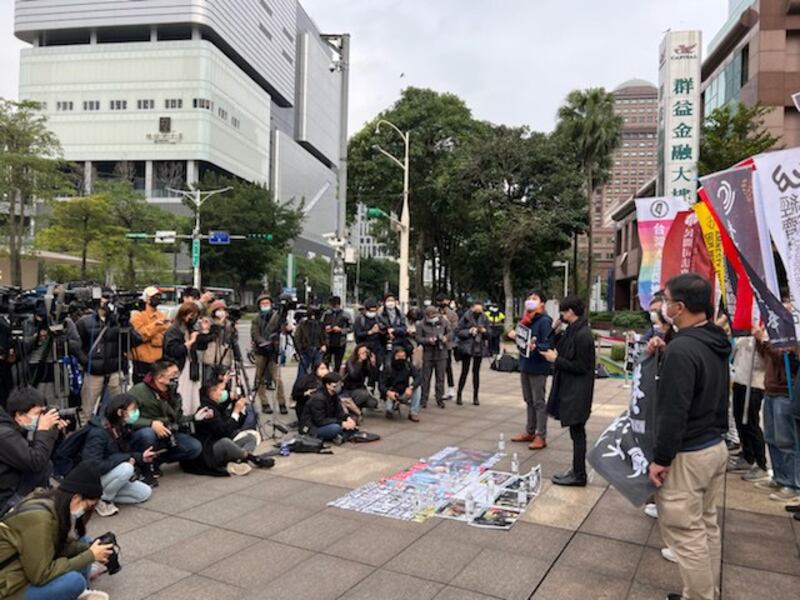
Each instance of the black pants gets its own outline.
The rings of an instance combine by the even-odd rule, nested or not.
[[[450,388],[454,387],[454,377],[452,365],[453,361],[453,350],[448,350],[446,365],[446,374],[447,384]]]
[[[756,464],[762,469],[767,470],[765,442],[762,430],[760,426],[760,412],[764,394],[763,390],[751,388],[750,404],[747,414],[747,424],[743,423],[744,417],[746,393],[747,389],[745,385],[734,383],[733,388],[733,409],[736,426],[742,448],[742,457],[750,464]]]
[[[473,380],[473,388],[474,396],[477,397],[478,395],[480,384],[480,369],[482,361],[482,356],[476,356],[462,355],[462,367],[459,381],[458,394],[460,396],[464,389],[471,365],[472,365]]]
[[[574,425],[569,425],[570,436],[573,443],[573,472],[576,476],[585,477],[586,473],[585,459],[587,446],[585,423]]]
[[[341,346],[339,347],[332,347],[328,349],[323,360],[328,364],[329,368],[339,374],[346,346]]]

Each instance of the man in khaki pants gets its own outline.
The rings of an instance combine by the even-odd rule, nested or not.
[[[656,500],[662,537],[677,559],[683,583],[683,594],[669,594],[668,600],[717,600],[720,594],[721,544],[716,505],[723,484],[728,456],[723,437],[727,429],[729,377],[728,362],[731,346],[724,331],[709,320],[712,315],[712,288],[706,280],[695,274],[683,274],[670,279],[666,285],[662,310],[665,319],[678,330],[664,352],[655,411],[655,448],[649,474],[651,481],[658,489]]]

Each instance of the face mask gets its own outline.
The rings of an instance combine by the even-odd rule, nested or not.
[[[219,404],[223,404],[229,401],[230,397],[228,390],[223,390],[220,395],[219,400]]]
[[[337,383],[334,388],[334,392],[337,394],[341,392],[342,388],[343,387],[341,383]]]
[[[659,311],[651,310],[650,313],[649,312],[651,324],[655,325],[659,325],[660,324],[660,320]]]
[[[126,424],[132,425],[138,421],[140,417],[140,410],[137,408],[130,412],[127,416],[125,420]]]
[[[32,418],[31,422],[23,426],[27,431],[35,431],[37,428],[40,416],[41,415],[36,415],[36,416]]]
[[[390,310],[391,310],[395,309],[396,305],[396,303],[394,302],[386,302],[385,305],[386,308]]]
[[[151,298],[149,303],[151,307],[155,308],[160,304],[161,300],[160,298],[156,297],[152,298]]]
[[[227,313],[224,311],[219,311],[215,312],[215,316],[218,320],[222,321],[227,317]]]
[[[260,309],[261,313],[266,314],[270,312],[271,312],[272,308],[271,306],[261,306]]]
[[[406,362],[405,359],[398,359],[396,358],[393,362],[395,367],[397,368],[401,368],[405,363]]]
[[[667,311],[668,309],[668,303],[664,302],[662,305],[661,309],[661,313],[663,318],[665,322],[671,325],[675,324],[674,323],[674,319],[668,315]]]
[[[74,512],[71,512],[71,516],[76,520],[80,519],[85,513],[85,508],[81,507],[81,508]]]
[[[370,319],[375,317],[376,316],[376,312],[374,311],[367,311],[366,313],[365,311],[365,316]]]
[[[481,308],[474,308],[473,311],[476,315],[480,315],[483,311],[483,309]]]
[[[192,329],[196,324],[197,323],[197,319],[191,319],[186,322],[186,324],[188,329]]]
[[[437,324],[439,321],[439,317],[435,317],[428,319],[428,321],[431,324]]]
[[[177,391],[178,387],[178,379],[176,378],[177,379],[173,379],[168,382],[168,388],[173,394]]]
[[[537,309],[539,305],[539,301],[538,300],[534,300],[530,299],[532,300],[527,300],[525,303],[525,309],[528,311],[533,311]]]

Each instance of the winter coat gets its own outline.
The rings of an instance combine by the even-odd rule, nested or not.
[[[390,343],[394,346],[401,346],[409,352],[411,348],[411,344],[407,338],[408,334],[408,330],[406,318],[399,309],[389,310],[384,307],[378,315],[378,319],[382,326],[382,328],[386,333],[384,338],[386,345]],[[388,330],[393,329],[394,340],[389,339]]]
[[[166,425],[173,424],[177,425],[193,421],[193,415],[183,415],[181,397],[177,392],[169,394],[169,400],[162,400],[151,387],[144,382],[140,382],[132,387],[128,392],[136,398],[140,412],[140,418],[133,426],[134,430],[149,427],[155,419]]]
[[[775,396],[788,396],[788,382],[784,355],[788,352],[790,358],[789,362],[792,373],[797,373],[797,368],[796,355],[797,347],[791,352],[788,351],[792,349],[783,349],[774,347],[767,341],[765,342],[757,341],[757,351],[764,358],[765,370],[764,386],[766,395]]]
[[[591,413],[595,376],[595,348],[594,339],[588,321],[584,316],[569,325],[565,333],[558,339],[556,347],[558,355],[554,365],[554,376],[548,406],[549,414],[560,420],[563,427],[583,424],[588,420]]]
[[[373,374],[375,367],[373,367],[369,360],[362,362],[352,358],[343,367],[344,374],[343,383],[343,389],[347,390],[362,389],[366,388],[367,379]]]
[[[280,310],[273,309],[268,313],[259,312],[258,316],[251,322],[251,341],[256,354],[275,357],[279,354],[280,340],[280,335],[283,329],[283,321]]]
[[[339,348],[347,345],[347,334],[352,331],[352,323],[348,314],[342,309],[330,309],[323,314],[322,323],[328,336],[328,344],[330,348]],[[342,329],[342,332],[333,332],[329,329],[333,327],[338,327]]]
[[[535,316],[529,326],[532,338],[536,337],[536,350],[532,351],[528,357],[520,353],[520,372],[536,375],[550,375],[553,370],[552,366],[541,355],[538,351],[544,351],[550,349],[553,343],[552,320],[546,313],[542,313]]]
[[[338,395],[329,396],[325,390],[320,389],[311,396],[307,402],[301,418],[299,431],[304,432],[308,432],[312,435],[315,435],[318,428],[331,424],[340,424],[348,418],[344,410],[340,399]]]
[[[88,432],[85,439],[81,455],[81,460],[90,461],[98,467],[101,475],[105,475],[120,464],[132,458],[139,464],[143,464],[142,453],[130,451],[130,436],[132,432],[130,427],[124,425],[113,428],[107,419],[97,414],[87,423]]]
[[[48,499],[28,498],[17,506],[14,513],[6,516],[0,529],[0,563],[18,554],[17,559],[0,571],[0,598],[12,600],[22,600],[26,589],[30,585],[41,586],[66,573],[83,569],[94,563],[94,556],[88,545],[76,540],[69,540],[60,556],[56,555],[58,536],[58,524],[53,501]]]
[[[321,380],[317,377],[315,373],[309,373],[296,380],[291,393],[292,398],[295,403],[298,419],[302,416],[304,408],[310,396],[309,390],[312,394],[321,388]]]
[[[449,344],[448,340],[451,339],[451,332],[449,322],[443,317],[439,317],[438,322],[434,324],[425,319],[419,321],[416,325],[416,342],[424,348],[424,361],[438,361],[447,359]]]
[[[414,368],[410,355],[399,365],[397,365],[393,355],[393,359],[387,362],[383,370],[379,386],[380,386],[381,395],[385,397],[387,391],[393,391],[402,395],[408,387],[415,388],[421,386],[421,375],[418,369]],[[405,349],[396,349],[394,354],[401,350]]]
[[[57,429],[42,431],[29,432],[18,426],[11,415],[0,409],[0,510],[16,492],[24,473],[44,473],[48,466],[59,434]],[[30,433],[31,441],[27,438]]]
[[[385,329],[381,323],[380,314],[373,317],[369,317],[365,314],[361,314],[356,319],[354,325],[354,335],[356,344],[364,344],[378,357],[382,357],[385,352],[386,344]],[[380,332],[373,334],[368,333],[376,323],[380,328]]]
[[[299,354],[306,354],[311,351],[318,350],[323,346],[327,346],[327,334],[323,325],[318,319],[306,318],[298,326],[294,334],[295,348]]]
[[[455,348],[457,344],[456,332],[460,318],[457,312],[448,306],[441,309],[441,314],[447,321],[449,325],[450,339],[448,347],[451,350]]]
[[[238,333],[235,325],[231,322],[227,320],[221,323],[215,322],[212,324],[210,333],[207,338],[207,347],[203,354],[203,363],[210,367],[221,365],[228,368],[233,364],[234,360],[241,361],[241,352],[239,346]]]
[[[476,315],[472,310],[465,312],[459,321],[456,331],[457,348],[463,356],[479,357],[488,355],[489,325],[488,320],[483,312]],[[473,328],[485,328],[485,332],[479,332],[473,336],[469,330]]]
[[[40,363],[53,363],[52,345],[54,340],[58,340],[58,351],[61,356],[64,339],[66,335],[67,350],[70,355],[76,356],[80,350],[80,338],[76,325],[71,319],[65,318],[63,324],[64,332],[55,338],[52,334],[40,340],[39,332],[45,325],[41,323],[34,317],[30,317],[23,322],[23,345],[27,359],[30,364]]]
[[[215,443],[223,438],[232,439],[243,428],[244,418],[244,413],[239,414],[235,419],[232,415],[234,404],[233,399],[222,405],[203,395],[200,400],[201,408],[206,407],[213,411],[212,417],[196,423],[196,430],[195,437],[202,443],[202,453],[198,459],[202,461],[207,469],[214,470],[224,469],[226,465],[215,463],[213,447]]]
[[[163,354],[164,336],[169,326],[167,314],[148,304],[142,311],[135,312],[131,317],[131,325],[137,332],[142,339],[142,343],[131,351],[132,360],[150,364],[160,360]]]
[[[753,389],[764,390],[765,386],[765,366],[763,357],[757,352],[755,338],[750,336],[736,338],[735,345],[733,351],[733,379],[734,383],[745,386],[750,385]]]
[[[186,348],[186,332],[184,328],[181,324],[175,323],[166,331],[164,338],[164,351],[163,358],[174,362],[178,367],[179,371],[183,371],[186,364],[187,359],[193,363],[199,363],[197,351],[206,351],[212,334],[198,334],[194,345],[190,348]]]
[[[104,322],[98,315],[96,311],[80,318],[76,324],[81,343],[77,351],[77,358],[84,368],[87,374],[104,376],[114,373],[125,367],[121,361],[126,357],[120,354],[120,350],[125,350],[124,344],[120,344],[119,335],[121,331],[117,324],[116,316],[110,314]],[[131,346],[135,347],[141,342],[141,338],[134,328],[130,329]]]

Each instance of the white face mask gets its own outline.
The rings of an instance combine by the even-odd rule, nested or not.
[[[77,511],[73,512],[71,512],[71,516],[76,520],[80,519],[85,513],[86,511],[85,509],[82,505]]]
[[[376,312],[374,311],[367,311],[366,310],[365,315],[367,318],[373,318],[376,316]]]
[[[391,301],[385,303],[385,307],[390,310],[392,310],[396,307],[396,303]]]
[[[671,325],[675,324],[674,323],[674,319],[668,315],[667,311],[668,307],[668,303],[664,302],[662,305],[661,309],[661,313],[663,318],[665,322]]]
[[[652,325],[658,325],[660,324],[659,311],[653,310],[651,310],[649,314],[650,314],[650,320]]]

